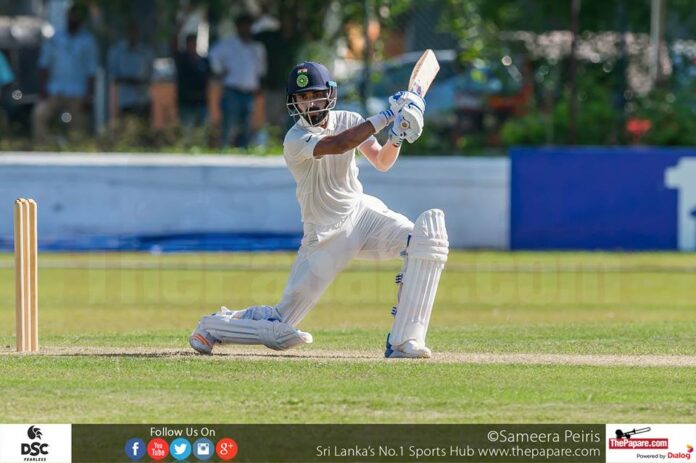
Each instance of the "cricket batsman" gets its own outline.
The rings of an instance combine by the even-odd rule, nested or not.
[[[426,334],[441,273],[447,260],[449,243],[442,210],[432,209],[421,213],[413,223],[404,216],[391,210],[378,198],[363,193],[355,158],[357,149],[378,171],[387,172],[397,160],[403,140],[414,143],[423,131],[425,102],[419,95],[408,91],[398,92],[389,98],[390,108],[366,119],[354,112],[334,110],[337,100],[337,86],[324,65],[313,62],[303,62],[292,68],[287,85],[287,109],[296,122],[284,138],[284,158],[297,184],[296,194],[301,210],[304,235],[281,300],[276,306],[254,306],[235,311],[222,307],[219,312],[202,317],[189,339],[190,344],[198,353],[211,354],[216,343],[262,344],[272,349],[284,350],[313,341],[312,335],[296,328],[338,274],[353,258],[382,259],[403,258],[403,266],[396,280],[399,286],[396,305],[392,310],[394,321],[386,343],[385,358],[429,358],[432,354],[426,343]],[[382,147],[374,135],[389,127],[389,139]]]

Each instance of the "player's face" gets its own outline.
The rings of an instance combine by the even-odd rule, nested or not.
[[[328,91],[309,91],[301,93],[295,95],[295,101],[300,111],[305,112],[318,111],[324,109],[328,106]]]

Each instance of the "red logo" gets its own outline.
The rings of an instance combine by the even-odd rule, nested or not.
[[[614,450],[619,449],[631,450],[650,449],[669,449],[668,438],[656,438],[650,439],[646,438],[640,439],[633,438],[625,439],[621,439],[609,438],[609,448]]]
[[[147,446],[147,452],[149,457],[153,460],[161,460],[167,457],[169,453],[169,444],[164,439],[160,438],[154,438],[150,440]]]
[[[216,447],[216,453],[219,458],[225,461],[231,460],[237,455],[238,449],[237,443],[233,439],[229,438],[223,438],[217,442]]]

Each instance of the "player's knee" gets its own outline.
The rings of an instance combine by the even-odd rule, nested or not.
[[[246,309],[242,318],[246,319],[257,320],[268,320],[272,321],[277,320],[281,320],[280,315],[275,307],[264,305],[259,306],[251,306]]]
[[[444,211],[437,209],[430,209],[420,214],[414,223],[414,227],[409,245],[409,255],[413,257],[419,257],[431,260],[447,261],[449,249],[449,242],[445,222]]]

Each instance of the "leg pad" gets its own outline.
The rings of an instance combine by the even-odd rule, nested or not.
[[[399,294],[394,323],[391,331],[390,342],[394,349],[410,340],[414,341],[418,344],[425,345],[425,339],[441,274],[448,257],[449,245],[443,211],[436,209],[431,209],[421,214],[414,223],[414,229],[407,248],[400,284]]]

